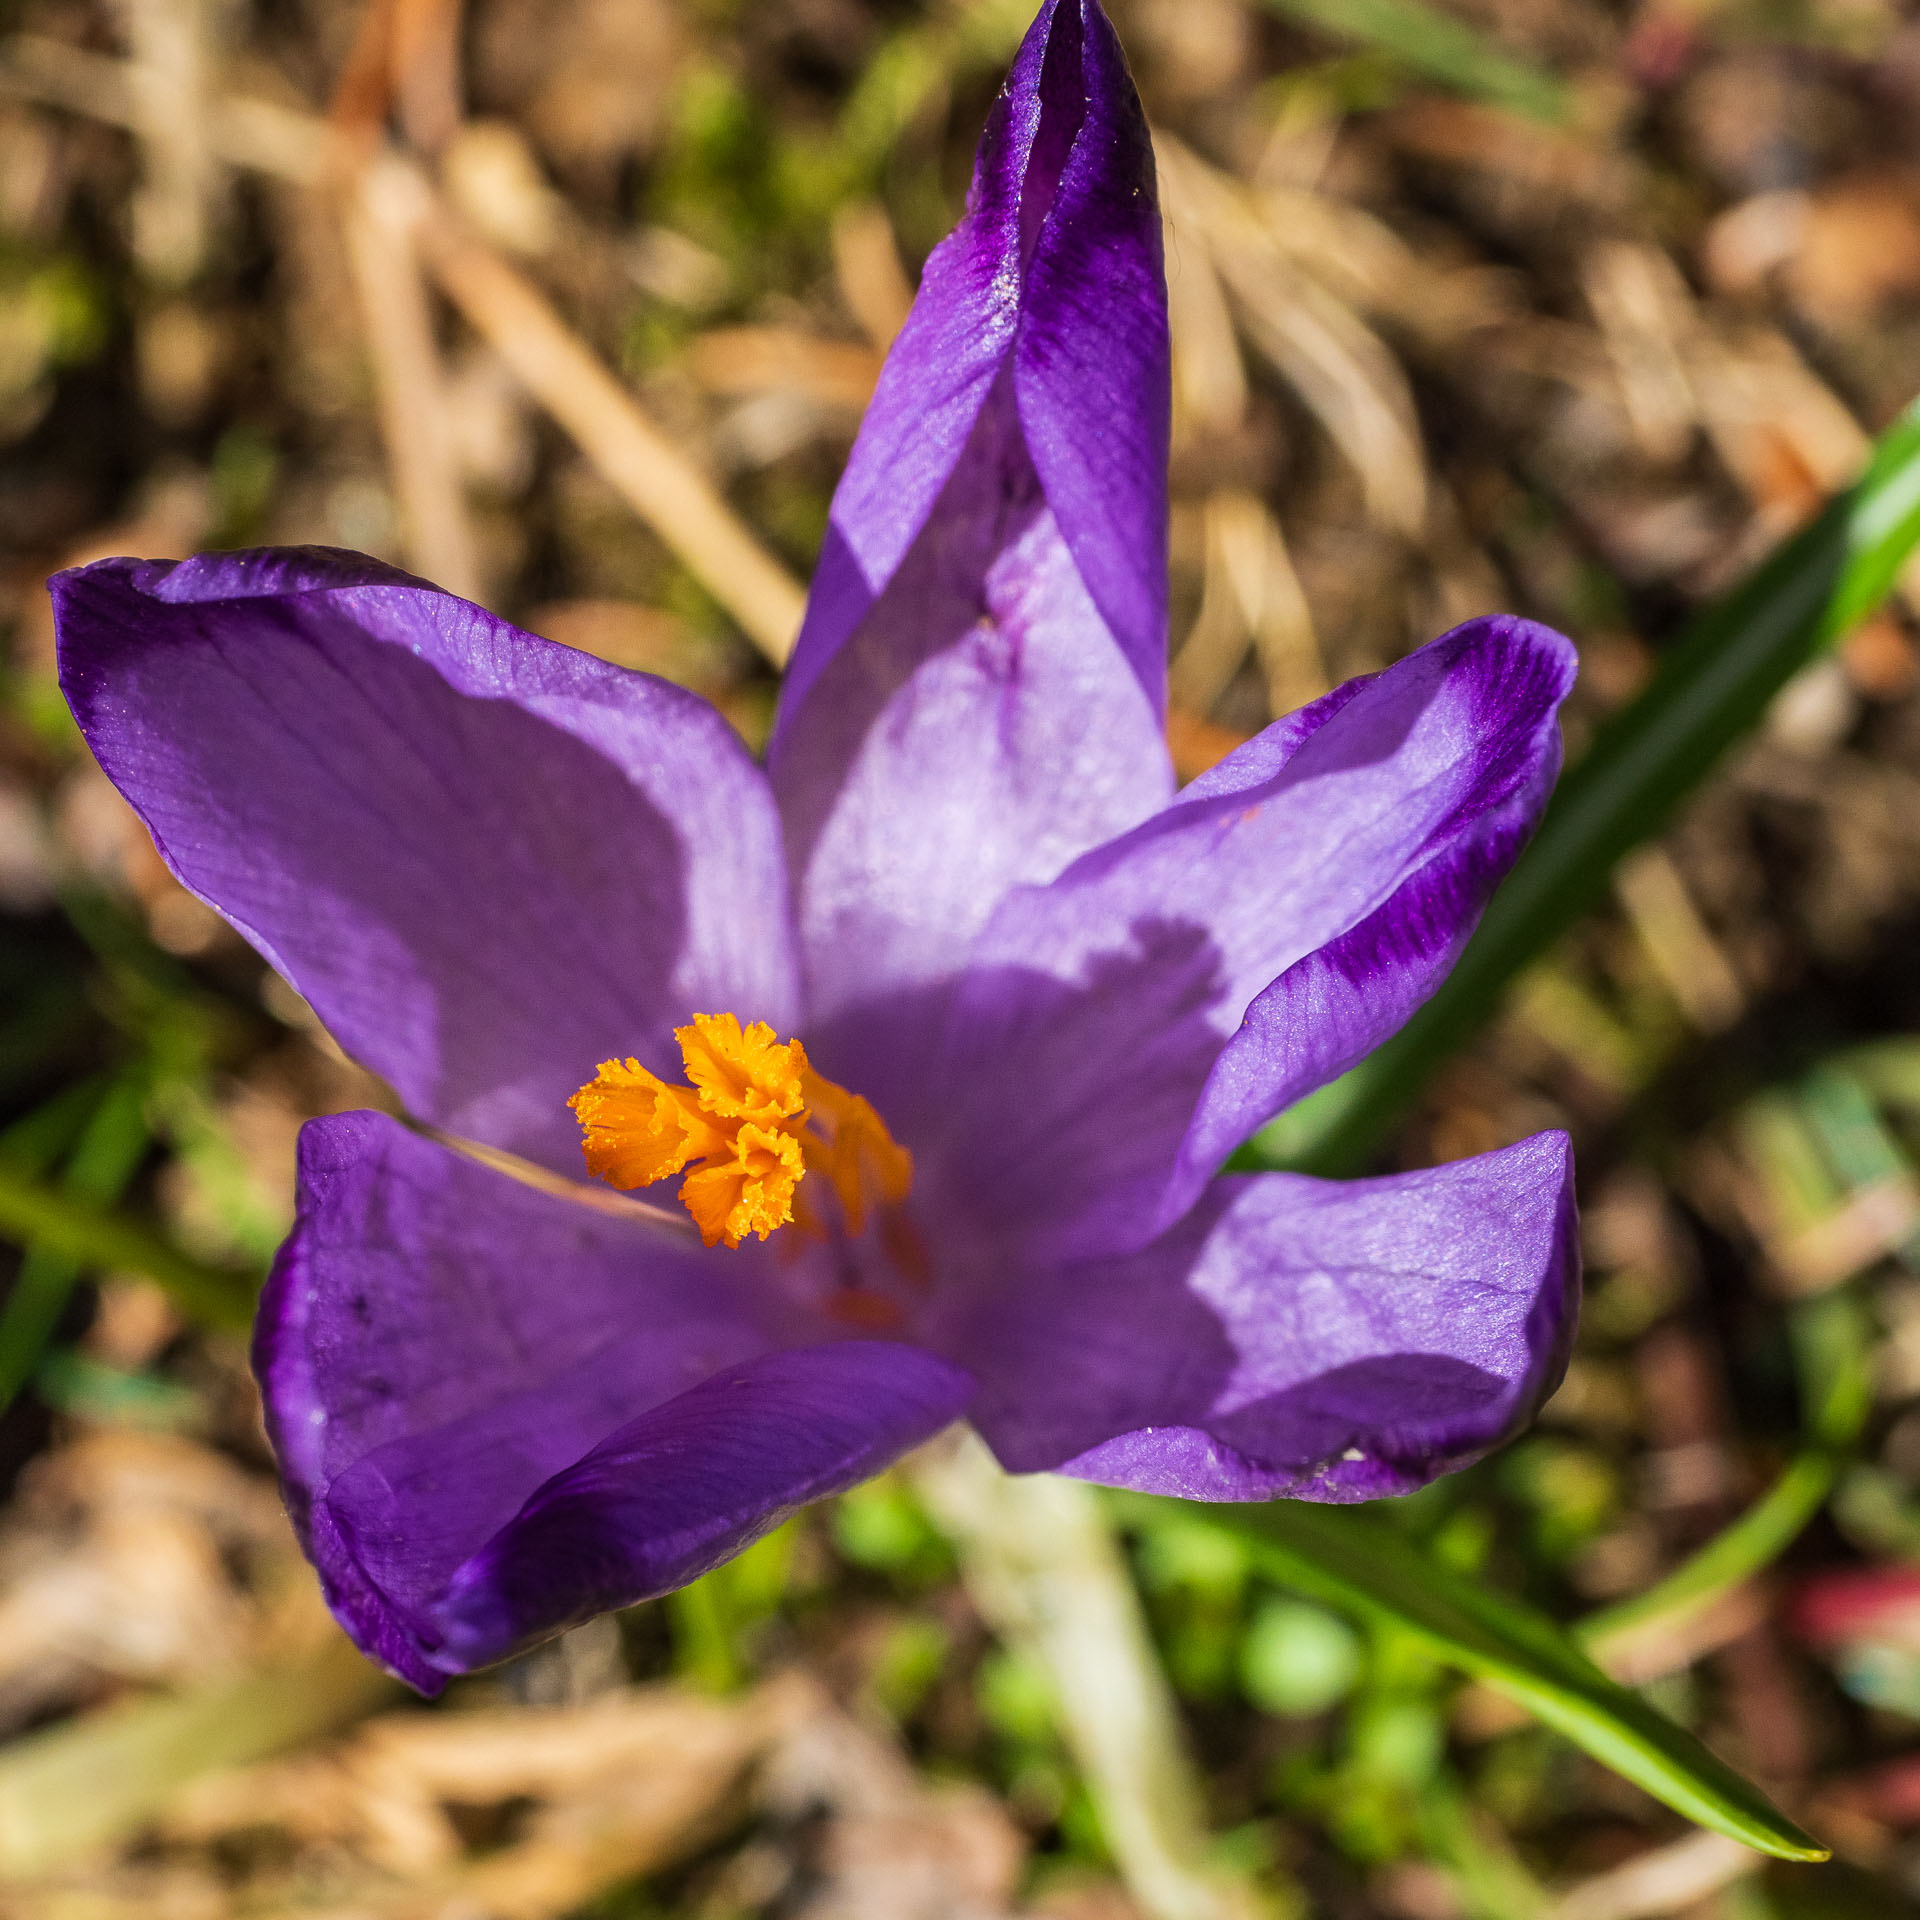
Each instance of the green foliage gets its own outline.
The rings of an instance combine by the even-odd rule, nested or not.
[[[1689,1818],[1783,1859],[1824,1858],[1826,1852],[1697,1740],[1607,1677],[1546,1617],[1457,1574],[1376,1519],[1350,1511],[1281,1500],[1262,1506],[1187,1507],[1191,1515],[1246,1542],[1261,1573],[1301,1593],[1401,1635],[1431,1658],[1466,1672],[1508,1695],[1616,1771]],[[1138,1516],[1156,1503],[1124,1495],[1117,1501],[1122,1513]]]
[[[870,1690],[877,1703],[898,1723],[910,1719],[939,1680],[951,1655],[951,1638],[938,1621],[912,1615],[894,1624],[874,1661],[870,1675]]]
[[[71,255],[40,256],[0,251],[0,431],[35,417],[49,390],[49,376],[96,359],[108,343],[112,330],[112,311],[106,289],[84,263]]]
[[[49,1202],[80,1209],[105,1208],[116,1202],[148,1150],[150,1138],[143,1111],[144,1088],[137,1077],[129,1075],[107,1088],[87,1117],[62,1166],[58,1187],[46,1190]],[[73,1248],[43,1235],[27,1244],[18,1273],[0,1311],[0,1408],[10,1402],[31,1376],[83,1271],[83,1260]],[[18,1125],[0,1143],[0,1156],[12,1146],[14,1162],[23,1176],[46,1170],[28,1144],[24,1151],[18,1144]]]
[[[901,1590],[911,1593],[950,1577],[954,1567],[951,1548],[931,1523],[904,1475],[889,1472],[847,1492],[836,1501],[832,1511],[832,1538],[839,1555],[856,1566],[888,1575]]]
[[[794,1548],[802,1522],[797,1516],[758,1540],[745,1551],[667,1598],[673,1626],[675,1669],[691,1683],[710,1693],[728,1693],[746,1681],[752,1641],[786,1598],[793,1567]]]
[[[1057,1711],[1052,1688],[1044,1667],[1035,1659],[1013,1649],[994,1649],[980,1661],[975,1677],[975,1699],[985,1723],[1002,1739],[1017,1747],[1051,1747],[1057,1738]]]
[[[210,469],[215,518],[211,544],[222,548],[250,545],[260,538],[279,478],[281,462],[278,449],[271,438],[253,425],[239,423],[225,430],[214,448]]]
[[[1349,1696],[1361,1676],[1362,1657],[1359,1639],[1339,1616],[1309,1603],[1275,1597],[1260,1605],[1251,1618],[1240,1647],[1240,1678],[1248,1699],[1267,1713],[1292,1717],[1312,1716],[1324,1712]]]
[[[1557,1436],[1537,1435],[1521,1442],[1501,1457],[1500,1472],[1502,1486],[1531,1512],[1537,1549],[1549,1561],[1559,1561],[1605,1526],[1620,1504],[1623,1490],[1616,1469],[1596,1450]]]

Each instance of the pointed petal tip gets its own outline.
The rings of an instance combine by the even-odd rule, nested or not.
[[[1153,157],[1145,120],[1116,35],[1095,0],[1047,0],[1022,43],[982,134],[964,219],[929,257],[917,299],[888,359],[834,500],[829,531],[776,722],[774,756],[823,669],[853,635],[934,515],[998,380],[1010,377],[1032,460],[1076,565],[1129,665],[1156,704],[1163,696],[1166,642],[1166,477],[1171,381]]]

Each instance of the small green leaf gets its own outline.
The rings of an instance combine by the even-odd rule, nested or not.
[[[1353,1171],[1434,1068],[1490,1016],[1515,973],[1539,956],[1600,895],[1618,858],[1658,830],[1731,744],[1749,730],[1793,673],[1878,606],[1920,540],[1920,402],[1883,434],[1864,476],[1726,598],[1696,617],[1642,695],[1610,722],[1559,785],[1537,834],[1493,900],[1450,977],[1404,1029],[1347,1075],[1282,1116],[1236,1156],[1238,1164],[1337,1174]]]
[[[1177,1503],[1182,1514],[1243,1539],[1264,1574],[1303,1595],[1368,1620],[1389,1623],[1418,1640],[1434,1656],[1503,1692],[1607,1765],[1683,1815],[1765,1853],[1791,1860],[1824,1860],[1829,1851],[1801,1831],[1745,1779],[1639,1696],[1611,1680],[1550,1620],[1443,1566],[1394,1530],[1363,1514],[1294,1502],[1242,1506]],[[1143,1517],[1164,1512],[1167,1504],[1147,1496],[1116,1495],[1121,1512]]]
[[[1248,1697],[1266,1713],[1289,1716],[1308,1716],[1320,1714],[1346,1697],[1358,1682],[1362,1666],[1361,1643],[1345,1622],[1322,1608],[1296,1600],[1271,1599],[1250,1620],[1241,1651],[1241,1680]]]

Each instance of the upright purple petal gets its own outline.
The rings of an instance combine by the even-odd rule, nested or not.
[[[1282,1174],[1222,1179],[1171,1232],[1135,1255],[1019,1276],[983,1292],[948,1334],[948,1345],[982,1380],[971,1418],[1006,1466],[1015,1471],[1054,1469],[1106,1484],[1200,1499],[1360,1500],[1406,1492],[1481,1455],[1526,1420],[1561,1378],[1573,1332],[1580,1266],[1570,1156],[1564,1135],[1543,1134],[1499,1152],[1420,1172],[1341,1184]]]
[[[944,1139],[922,1153],[948,1204],[1065,1253],[1138,1247],[1180,1215],[1234,1144],[1276,1111],[1384,1040],[1439,983],[1536,819],[1559,764],[1555,711],[1572,680],[1573,651],[1559,636],[1520,620],[1478,620],[1270,730],[1135,832],[1084,857],[1054,883],[1010,895],[974,948],[937,1073],[952,1090]]]
[[[635,1418],[734,1366],[816,1333],[765,1284],[762,1260],[706,1252],[695,1237],[530,1189],[368,1112],[310,1122],[300,1137],[300,1213],[262,1299],[254,1357],[290,1507],[336,1611],[361,1647],[424,1689],[441,1685],[439,1608],[452,1577],[551,1476],[575,1464]]]
[[[932,515],[1003,367],[1012,369],[1021,418],[1067,542],[1103,616],[1154,702],[1165,682],[1166,470],[1171,395],[1164,286],[1150,138],[1116,37],[1097,0],[1045,0],[1018,53],[983,133],[964,219],[927,260],[916,304],[891,352],[833,503],[828,539],[785,691],[781,733],[793,724],[820,672],[865,619]]]
[[[771,759],[800,891],[801,939],[824,1060],[837,1064],[836,1031],[858,1026],[862,1054],[890,1059],[905,1085],[912,1038],[934,1025],[928,1004],[991,907],[1013,884],[1049,878],[1077,854],[1148,816],[1172,791],[1160,724],[1166,629],[1167,341],[1150,144],[1118,46],[1096,0],[1049,0],[1027,38],[984,136],[966,219],[930,259],[916,307],[891,356],[838,492],[805,627],[787,681]]]
[[[860,1074],[860,1087],[901,1125],[909,1122],[900,1100],[924,1082],[925,1049],[939,1032],[933,1006],[997,903],[1019,882],[1050,879],[1085,850],[1149,817],[1172,793],[1172,778],[1159,722],[1094,610],[1035,480],[1004,393],[981,416],[968,459],[943,496],[936,523],[914,547],[876,611],[827,669],[775,772],[799,886],[798,928],[808,983],[809,1037],[826,1072]],[[912,673],[895,679],[911,649],[918,655]]]
[[[63,686],[95,756],[141,815],[178,878],[227,916],[296,984],[347,1049],[388,1078],[412,1110],[453,1130],[577,1171],[578,1133],[565,1101],[606,1056],[636,1054],[660,1069],[677,1061],[670,1029],[693,1011],[731,1011],[790,1027],[799,1011],[779,828],[764,779],[719,717],[689,693],[523,633],[480,609],[360,557],[309,549],[206,557],[177,565],[113,559],[53,581]]]

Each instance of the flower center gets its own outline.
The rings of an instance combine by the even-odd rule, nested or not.
[[[766,1022],[743,1027],[735,1014],[695,1014],[690,1025],[676,1030],[688,1085],[666,1083],[632,1059],[606,1061],[569,1102],[583,1129],[588,1171],[621,1190],[650,1185],[690,1167],[679,1194],[707,1244],[736,1247],[749,1232],[763,1239],[790,1221],[812,1237],[825,1237],[829,1226],[816,1191],[799,1191],[807,1174],[817,1174],[837,1201],[845,1231],[856,1239],[864,1232],[870,1212],[902,1204],[912,1186],[912,1159],[866,1100],[813,1071],[799,1039],[780,1043]]]

